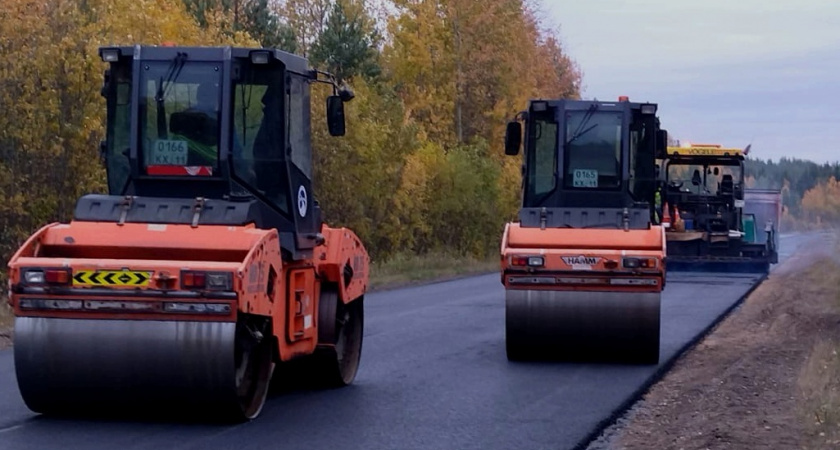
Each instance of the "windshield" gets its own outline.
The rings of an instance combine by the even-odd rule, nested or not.
[[[740,165],[685,164],[673,164],[668,164],[667,175],[670,189],[678,189],[682,192],[694,194],[719,195],[732,192],[733,186],[741,182],[742,171]]]
[[[569,188],[598,189],[618,189],[621,184],[622,113],[618,112],[571,111],[566,113],[565,128],[566,149],[565,154],[564,187]]]
[[[218,146],[220,138],[220,97],[221,65],[217,63],[186,62],[177,58],[170,62],[147,62],[141,67],[140,94],[140,157],[144,168],[149,175],[169,175],[210,176],[218,171]]]

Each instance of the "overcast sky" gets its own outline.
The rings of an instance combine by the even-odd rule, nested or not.
[[[558,25],[567,52],[579,65],[583,72],[584,98],[615,99],[620,95],[628,95],[631,101],[649,101],[658,103],[660,120],[671,136],[683,141],[713,143],[742,148],[752,142],[750,156],[775,160],[785,156],[821,162],[840,162],[840,0],[542,0],[553,25]]]

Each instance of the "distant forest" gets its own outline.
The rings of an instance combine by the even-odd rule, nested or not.
[[[783,201],[783,215],[781,227],[783,231],[810,229],[840,225],[840,186],[837,181],[840,177],[840,163],[822,164],[800,159],[782,158],[777,162],[767,160],[748,158],[746,162],[746,184],[748,188],[781,189]]]

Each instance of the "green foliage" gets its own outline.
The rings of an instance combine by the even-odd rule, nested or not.
[[[106,191],[104,172],[99,163],[98,143],[104,136],[104,102],[100,94],[104,67],[97,53],[99,45],[140,43],[158,44],[167,39],[190,45],[202,42],[232,42],[242,36],[223,37],[218,34],[219,15],[215,13],[206,17],[210,26],[203,33],[178,0],[88,0],[81,4],[74,0],[58,0],[47,2],[32,0],[9,0],[0,3],[0,54],[4,55],[0,60],[0,122],[0,254],[6,262],[26,237],[46,223],[69,219],[78,197],[86,193]]]
[[[244,29],[265,48],[276,48],[290,52],[296,52],[297,46],[292,29],[287,24],[283,23],[277,15],[271,11],[268,5],[268,0],[251,0],[245,4],[245,22]]]
[[[257,41],[262,47],[271,47],[293,52],[297,51],[297,45],[292,29],[272,10],[268,0],[183,0],[184,5],[189,13],[193,16],[200,26],[205,29],[217,27],[224,33],[232,36],[234,32],[244,32]],[[223,15],[228,23],[226,26],[218,27],[218,21],[212,20],[213,15],[218,16],[219,14]]]
[[[449,251],[457,254],[483,257],[498,249],[498,237],[501,233],[503,219],[498,209],[499,189],[496,181],[499,175],[499,167],[490,160],[480,156],[483,151],[480,147],[456,147],[445,153],[435,144],[427,143],[408,156],[401,185],[395,194],[395,215],[401,229],[408,232],[399,235],[400,239],[392,243],[393,247],[411,250],[417,253]]]
[[[312,64],[323,67],[334,75],[340,80],[346,80],[360,74],[370,80],[380,75],[381,71],[378,61],[379,54],[376,47],[381,39],[373,26],[373,20],[360,5],[351,0],[335,1],[331,10],[324,29],[311,49],[310,59]]]
[[[453,249],[459,253],[484,256],[498,250],[498,237],[502,234],[503,220],[497,204],[499,197],[499,187],[495,182],[499,176],[500,169],[492,160],[483,156],[486,152],[486,144],[474,146],[461,146],[451,149],[440,162],[440,167],[434,167],[427,197],[430,201],[429,218],[433,232],[432,239],[428,245],[435,250]],[[419,247],[420,252],[427,249]]]
[[[356,97],[346,108],[347,135],[341,138],[330,137],[327,132],[324,110],[313,106],[313,156],[316,191],[327,221],[334,224],[350,226],[359,235],[370,249],[388,251],[393,247],[394,235],[400,231],[393,215],[394,193],[400,184],[406,155],[417,146],[416,127],[403,121],[403,107],[398,98],[386,86],[369,84],[360,78],[354,86]],[[313,93],[313,105],[324,105],[328,89],[320,88]]]

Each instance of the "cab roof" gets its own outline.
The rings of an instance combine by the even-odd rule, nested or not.
[[[133,46],[103,46],[99,48],[99,54],[104,60],[103,51],[117,50],[120,57],[131,57],[136,60],[170,60],[179,52],[187,53],[189,60],[202,61],[225,61],[237,58],[249,58],[253,52],[268,52],[284,64],[287,70],[301,74],[305,74],[311,71],[307,59],[295,54],[272,48],[219,46],[215,47],[164,45],[142,45],[138,44]]]
[[[532,109],[540,104],[556,108],[560,107],[567,110],[585,110],[592,105],[598,105],[598,108],[604,110],[624,110],[624,108],[635,109],[639,109],[644,105],[652,105],[652,109],[655,114],[658,104],[650,102],[630,102],[627,98],[622,96],[616,101],[594,100],[566,99],[531,99],[529,102],[529,108]]]

